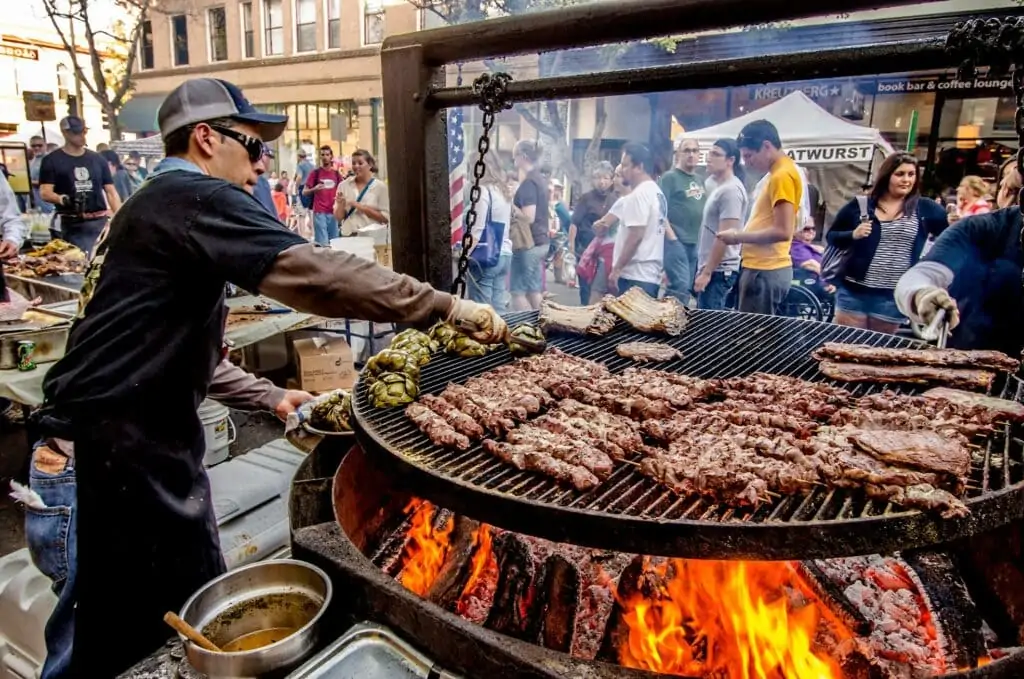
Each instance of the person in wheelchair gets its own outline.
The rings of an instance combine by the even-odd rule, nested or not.
[[[824,246],[813,243],[816,233],[816,228],[813,222],[809,221],[795,234],[790,253],[793,264],[794,282],[807,288],[820,298],[831,301],[836,287],[823,281],[820,277]]]

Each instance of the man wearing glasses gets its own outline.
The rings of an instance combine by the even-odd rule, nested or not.
[[[675,163],[673,169],[664,174],[660,182],[661,189],[668,201],[668,218],[671,228],[665,231],[664,269],[669,282],[667,292],[677,298],[684,304],[689,304],[698,265],[697,249],[706,195],[705,180],[697,171],[700,157],[700,147],[697,140],[681,137],[675,143]]]
[[[60,677],[114,677],[159,647],[169,635],[162,618],[166,610],[177,611],[198,587],[224,572],[209,482],[202,464],[206,444],[197,411],[223,358],[226,283],[272,297],[294,308],[321,316],[426,325],[442,318],[457,324],[480,342],[495,343],[507,339],[509,329],[491,307],[462,300],[350,254],[318,247],[286,229],[251,196],[263,165],[264,144],[281,136],[288,117],[257,111],[234,85],[218,79],[189,79],[169,94],[157,114],[166,156],[102,234],[86,275],[81,311],[70,332],[65,356],[52,367],[44,380],[45,401],[35,420],[44,442],[63,440],[74,444],[70,457],[77,477],[76,504],[66,512],[49,512],[62,526],[53,531],[53,540],[76,540],[77,558],[74,582],[66,582],[60,599],[71,599],[75,618],[70,667]],[[109,629],[118,629],[117,643],[109,644]]]
[[[39,175],[41,163],[43,158],[47,152],[44,138],[40,136],[34,136],[30,138],[29,146],[31,154],[29,164],[29,168],[32,196],[32,203],[34,207],[44,213],[48,214],[54,212],[54,205],[42,200],[39,190]]]

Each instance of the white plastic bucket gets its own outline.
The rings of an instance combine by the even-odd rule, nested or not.
[[[236,439],[236,431],[234,425],[229,416],[228,408],[214,401],[207,399],[202,402],[198,410],[198,414],[203,427],[206,446],[206,450],[203,461],[205,466],[210,467],[227,459],[229,454],[229,445]]]
[[[375,242],[374,238],[368,237],[340,237],[331,240],[330,245],[331,249],[339,251],[345,251],[357,256],[374,262],[376,258]]]

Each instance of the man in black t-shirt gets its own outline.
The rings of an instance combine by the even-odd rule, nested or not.
[[[83,120],[76,116],[67,116],[59,122],[65,141],[65,146],[46,155],[41,162],[39,173],[40,195],[42,199],[56,206],[64,239],[89,254],[108,219],[121,205],[108,164],[104,158],[97,153],[85,148],[86,127]]]
[[[271,297],[299,310],[331,318],[352,318],[423,325],[445,318],[485,344],[507,340],[507,325],[490,307],[460,299],[348,253],[319,248],[286,229],[256,201],[251,192],[263,167],[263,147],[284,132],[288,117],[258,112],[234,85],[214,78],[188,80],[170,93],[157,114],[167,155],[100,236],[86,276],[79,315],[70,332],[65,356],[50,369],[43,383],[44,403],[35,420],[44,440],[61,439],[73,443],[77,493],[70,528],[77,543],[77,572],[60,597],[73,600],[75,622],[70,667],[64,677],[114,677],[157,648],[169,636],[161,618],[166,610],[177,611],[197,588],[224,572],[209,482],[202,464],[205,448],[203,429],[196,412],[222,359],[226,282]],[[110,597],[121,591],[131,594],[112,605]],[[117,644],[108,643],[109,629],[118,629]]]
[[[514,147],[513,158],[521,180],[513,200],[515,207],[519,208],[531,223],[530,230],[535,245],[530,249],[514,251],[511,265],[510,288],[513,309],[519,311],[539,308],[543,298],[544,282],[544,261],[549,249],[549,195],[548,180],[540,173],[537,163],[540,157],[540,148],[533,141],[521,140]]]

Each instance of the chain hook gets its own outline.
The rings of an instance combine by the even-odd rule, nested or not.
[[[478,216],[477,209],[481,195],[480,182],[486,170],[485,157],[491,146],[490,135],[496,120],[496,114],[513,106],[507,95],[507,88],[512,79],[510,74],[502,73],[483,73],[475,79],[472,88],[482,114],[482,130],[477,145],[478,156],[473,168],[473,180],[469,195],[469,206],[465,217],[456,277],[451,285],[451,293],[464,298],[467,293],[467,281],[470,252],[474,243],[472,232],[477,222]],[[459,70],[459,81],[461,84],[461,64]]]

